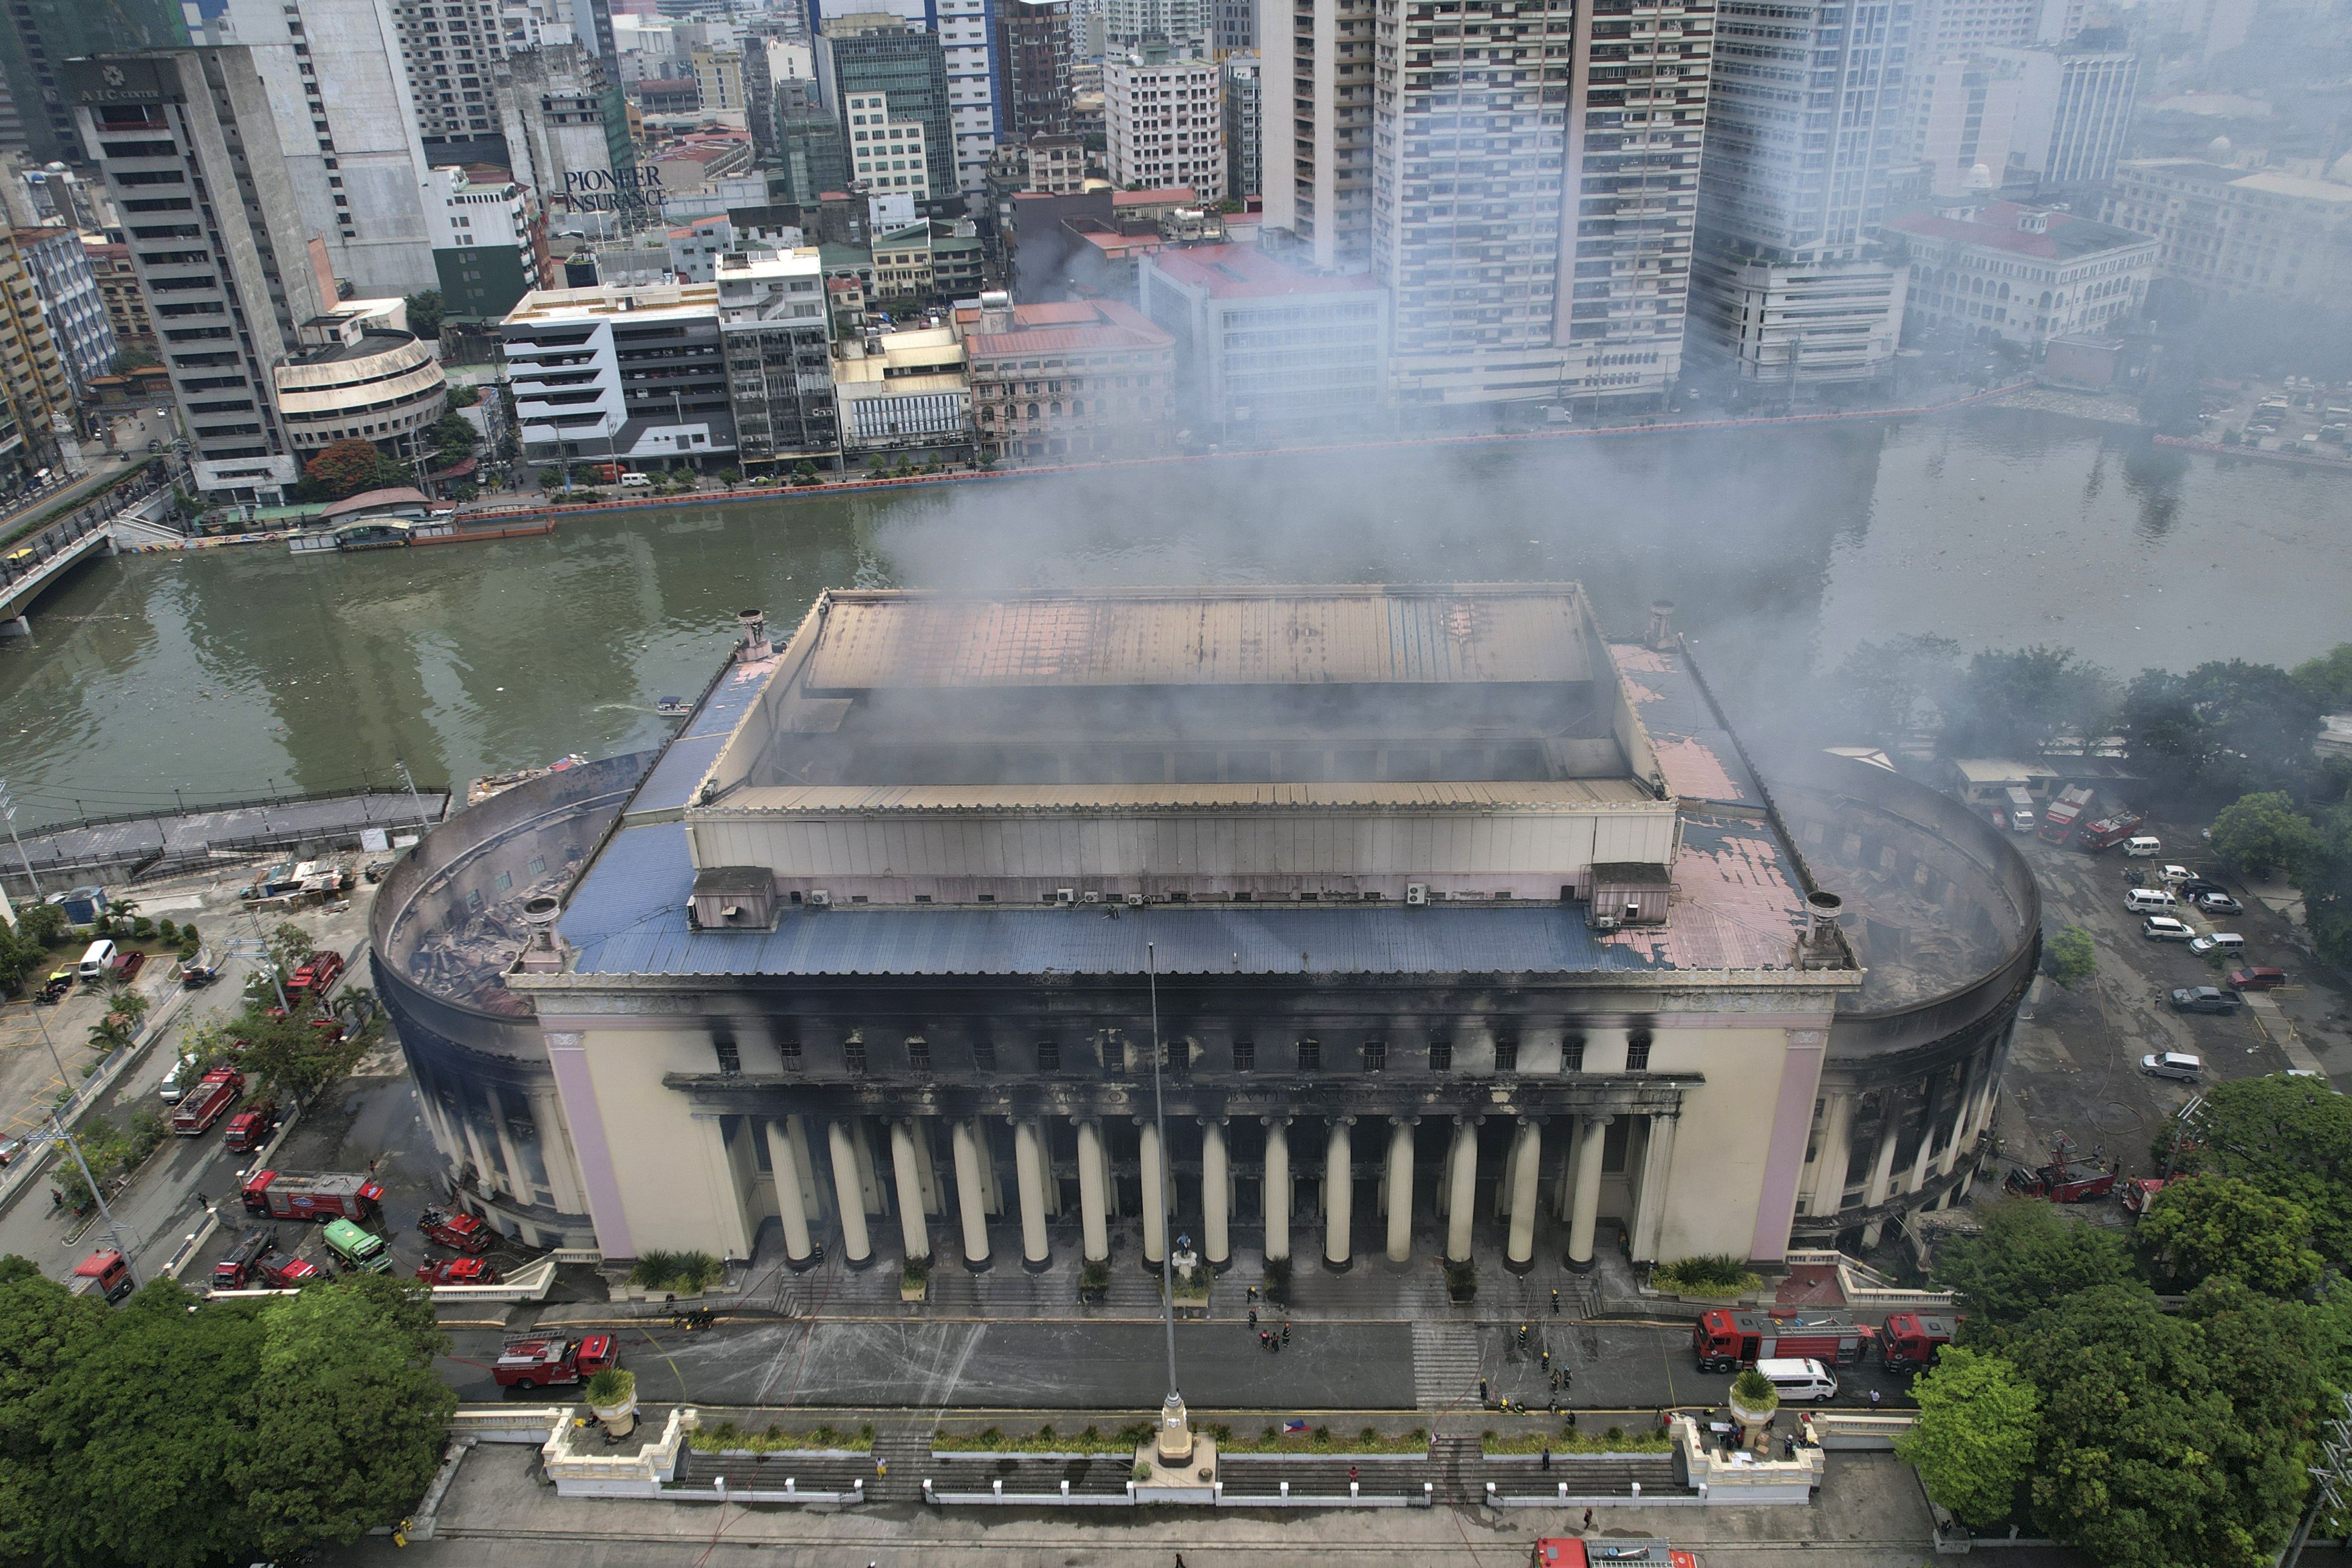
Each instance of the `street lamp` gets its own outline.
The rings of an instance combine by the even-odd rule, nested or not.
[[[1173,1301],[1172,1248],[1169,1247],[1164,1206],[1171,1188],[1162,1090],[1162,1047],[1157,1005],[1155,945],[1147,942],[1147,972],[1150,995],[1155,1131],[1160,1166],[1158,1187],[1164,1212],[1158,1218],[1162,1228],[1163,1324],[1165,1333],[1168,1390],[1160,1415],[1156,1441],[1157,1456],[1163,1466],[1181,1465],[1192,1458],[1193,1444],[1186,1406],[1177,1385]]]
[[[121,1257],[126,1273],[135,1290],[137,1281],[131,1265],[130,1252],[100,1186],[70,1132],[67,1129],[58,1108],[54,1105],[50,1109],[48,1139],[64,1146],[78,1167],[99,1208],[111,1249]],[[46,1026],[46,1021],[37,1008],[33,1013],[37,1026],[59,1075],[60,1082],[68,1086],[69,1098],[78,1096]]]

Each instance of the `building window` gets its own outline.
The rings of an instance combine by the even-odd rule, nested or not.
[[[1234,1070],[1238,1072],[1250,1072],[1255,1070],[1255,1052],[1254,1040],[1235,1040],[1232,1047],[1232,1056]]]
[[[739,1076],[741,1071],[740,1051],[736,1041],[728,1037],[714,1037],[713,1043],[719,1073],[723,1076]]]
[[[1629,1072],[1645,1072],[1649,1071],[1652,1038],[1648,1031],[1636,1031],[1629,1036],[1625,1069]]]
[[[909,1037],[905,1043],[910,1070],[918,1074],[928,1076],[931,1071],[931,1058],[928,1040],[922,1037]]]
[[[1037,1068],[1042,1072],[1058,1072],[1061,1068],[1061,1055],[1057,1042],[1051,1040],[1039,1041],[1036,1048]]]
[[[1366,1040],[1362,1048],[1362,1064],[1364,1072],[1372,1073],[1384,1071],[1387,1064],[1387,1047],[1384,1040]]]
[[[996,1051],[992,1040],[975,1040],[971,1047],[976,1069],[982,1073],[995,1073],[997,1067]]]
[[[798,1071],[802,1065],[802,1049],[799,1041],[793,1040],[779,1042],[778,1046],[782,1066],[786,1071]]]
[[[1517,1071],[1519,1043],[1516,1039],[1499,1038],[1496,1040],[1494,1048],[1496,1071],[1499,1072]]]
[[[1433,1040],[1429,1046],[1429,1068],[1433,1072],[1447,1072],[1451,1071],[1453,1061],[1453,1043],[1449,1040]]]
[[[850,1072],[862,1075],[867,1071],[866,1051],[862,1039],[853,1037],[844,1042],[844,1056],[845,1067]]]
[[[1304,1072],[1317,1072],[1320,1071],[1320,1041],[1301,1039],[1297,1045],[1298,1071]]]
[[[1580,1035],[1571,1035],[1563,1038],[1561,1067],[1563,1072],[1581,1072],[1584,1069],[1585,1040]]]

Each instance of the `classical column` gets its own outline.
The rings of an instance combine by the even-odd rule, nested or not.
[[[1156,1124],[1147,1120],[1140,1124],[1139,1154],[1141,1204],[1143,1211],[1143,1265],[1149,1270],[1158,1270],[1165,1255],[1167,1207],[1161,1143]]]
[[[787,1265],[796,1272],[813,1267],[817,1260],[808,1221],[808,1217],[787,1129],[781,1119],[768,1118],[762,1124],[767,1141],[771,1168],[778,1202],[780,1223],[785,1242]]]
[[[912,1119],[895,1118],[890,1121],[891,1159],[900,1216],[905,1257],[908,1262],[929,1262],[930,1251],[919,1164]]]
[[[1936,1124],[1948,1092],[1946,1085],[1949,1069],[1938,1071],[1929,1078],[1919,1117],[1920,1134],[1913,1166],[1903,1191],[1915,1194],[1925,1186],[1931,1165]]]
[[[823,1190],[818,1181],[806,1115],[795,1113],[783,1118],[787,1144],[791,1152],[798,1187],[803,1196],[804,1215],[814,1223],[824,1218]]]
[[[1013,1128],[1024,1268],[1032,1274],[1045,1271],[1050,1262],[1045,1224],[1045,1189],[1047,1175],[1042,1126],[1033,1118],[1016,1119]]]
[[[1841,1206],[1848,1170],[1854,1095],[1845,1092],[1833,1092],[1827,1094],[1823,1125],[1820,1139],[1806,1207],[1806,1214],[1816,1217],[1834,1215]]]
[[[1520,1119],[1520,1145],[1517,1150],[1517,1158],[1512,1172],[1512,1197],[1506,1267],[1515,1273],[1527,1273],[1533,1266],[1533,1234],[1538,1207],[1542,1135],[1540,1121],[1532,1117]]]
[[[1638,1196],[1633,1243],[1633,1259],[1637,1261],[1657,1261],[1670,1182],[1670,1172],[1678,1117],[1675,1113],[1654,1113],[1649,1115],[1641,1188]]]
[[[1352,1159],[1350,1132],[1353,1118],[1342,1116],[1331,1119],[1327,1146],[1325,1268],[1331,1272],[1342,1272],[1350,1267],[1350,1230],[1352,1216]]]
[[[1393,1264],[1404,1265],[1411,1261],[1411,1232],[1413,1189],[1413,1130],[1418,1118],[1392,1117],[1387,1172],[1387,1260]]]
[[[1476,1123],[1467,1118],[1455,1119],[1450,1164],[1451,1186],[1448,1199],[1446,1260],[1458,1263],[1470,1261],[1476,1180]]]
[[[975,1125],[970,1118],[959,1118],[951,1124],[958,1203],[961,1216],[965,1267],[975,1273],[986,1270],[992,1262],[985,1209],[985,1193],[981,1141]]]
[[[1592,1267],[1605,1134],[1613,1118],[1605,1114],[1586,1117],[1575,1149],[1576,1176],[1567,1266],[1583,1271]]]
[[[1886,1201],[1892,1191],[1893,1170],[1900,1128],[1899,1117],[1902,1096],[1897,1090],[1883,1092],[1883,1115],[1869,1180],[1864,1196],[1864,1207],[1874,1208]],[[1881,1222],[1874,1219],[1864,1226],[1863,1242],[1864,1250],[1878,1246],[1883,1228]]]
[[[843,1235],[844,1262],[852,1269],[864,1269],[873,1260],[854,1141],[850,1126],[844,1120],[833,1119],[827,1122],[827,1135],[835,1197]]]
[[[1214,1270],[1221,1272],[1230,1266],[1229,1220],[1231,1203],[1229,1159],[1223,1121],[1212,1119],[1202,1123],[1202,1226],[1205,1261]]]
[[[1264,1256],[1267,1261],[1288,1260],[1291,1255],[1290,1219],[1290,1170],[1286,1120],[1268,1118],[1264,1166],[1264,1206],[1265,1213]]]
[[[1104,1154],[1098,1123],[1086,1118],[1077,1123],[1077,1158],[1082,1224],[1082,1247],[1086,1261],[1104,1261],[1108,1256]]]
[[[1963,1065],[1959,1087],[1951,1108],[1951,1117],[1943,1151],[1937,1158],[1933,1170],[1936,1176],[1948,1175],[1958,1162],[1976,1097],[1979,1063],[1973,1060]]]

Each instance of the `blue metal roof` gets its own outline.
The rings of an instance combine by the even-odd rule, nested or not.
[[[1387,975],[1643,971],[1673,967],[1634,948],[1597,939],[1576,907],[1549,904],[1413,909],[1395,904],[1254,905],[844,907],[788,910],[773,932],[697,932],[688,927],[686,906],[693,878],[681,823],[631,827],[616,834],[572,899],[561,932],[576,951],[575,973],[603,975],[815,976],[1143,975],[1147,943],[1155,945],[1159,971],[1172,975]]]
[[[715,685],[668,744],[627,809],[630,815],[682,809],[721,750],[726,739],[761,695],[775,668],[773,661],[751,665],[729,664]]]

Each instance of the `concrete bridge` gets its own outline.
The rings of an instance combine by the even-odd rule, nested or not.
[[[29,610],[33,602],[82,562],[99,554],[114,555],[118,547],[111,529],[117,521],[158,504],[163,483],[152,476],[94,500],[47,528],[8,542],[0,551],[0,635],[30,635]],[[14,559],[19,550],[34,552],[29,559]]]

